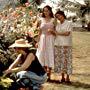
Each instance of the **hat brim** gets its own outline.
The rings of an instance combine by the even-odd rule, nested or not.
[[[20,48],[18,47],[24,48],[28,48],[33,46],[29,44],[24,44],[26,45],[22,44],[24,45],[20,44],[14,44],[16,43],[12,44],[12,45],[8,47],[11,48],[16,48],[14,47]]]

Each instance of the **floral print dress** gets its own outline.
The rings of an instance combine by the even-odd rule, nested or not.
[[[55,43],[55,55],[54,53],[55,57],[54,55],[55,59],[55,63],[54,61],[55,66],[54,71],[57,73],[63,73],[61,72],[68,74],[68,75],[72,74],[72,34],[71,36],[72,28],[72,23],[67,21],[66,19],[63,24],[61,24],[59,23],[56,27],[56,31],[59,32],[68,32],[69,30],[70,34],[69,36],[60,36],[62,35],[56,36],[55,41],[54,45]]]

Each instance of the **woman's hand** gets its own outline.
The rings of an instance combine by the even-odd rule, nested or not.
[[[54,30],[48,29],[48,35],[52,35],[51,34],[55,36],[56,34]]]
[[[50,29],[47,30],[48,35],[52,34],[52,30]]]
[[[70,34],[70,32],[60,32],[58,33],[57,31],[57,35],[65,36],[69,36]]]
[[[12,70],[10,69],[8,69],[3,72],[5,76],[6,75],[8,74],[11,73]]]
[[[37,44],[36,42],[35,47],[38,48],[38,43]]]

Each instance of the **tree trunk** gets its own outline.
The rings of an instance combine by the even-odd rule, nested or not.
[[[90,31],[90,21],[87,26],[88,31]]]

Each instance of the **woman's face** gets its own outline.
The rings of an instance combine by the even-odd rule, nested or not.
[[[14,48],[17,53],[21,53],[22,49],[23,48]]]
[[[48,8],[44,8],[44,11],[43,12],[46,17],[49,16],[50,16],[50,10],[49,12]]]
[[[56,14],[56,18],[61,22],[63,22],[65,18],[64,17],[64,16],[60,14]]]

